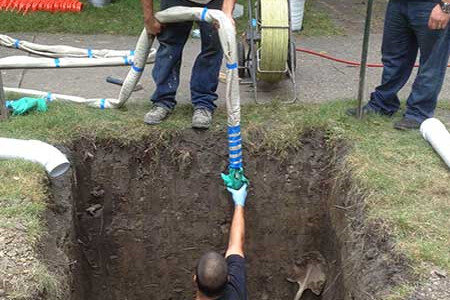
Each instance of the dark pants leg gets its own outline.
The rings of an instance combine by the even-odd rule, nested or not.
[[[205,108],[212,111],[216,108],[214,102],[218,97],[216,92],[218,84],[218,78],[223,57],[223,54],[217,30],[211,24],[204,22],[200,22],[199,24],[201,32],[201,51],[196,60],[192,71],[190,84],[191,90],[191,97],[194,108]]]
[[[450,30],[448,25],[446,29],[440,30],[433,30],[429,29],[428,24],[429,17],[433,8],[435,7],[436,3],[420,2],[410,2],[408,12],[411,24],[418,41],[420,52],[420,67],[410,95],[407,101],[407,108],[405,113],[405,117],[421,122],[433,116],[436,107],[438,96],[441,90],[445,75],[449,59],[450,49]]]
[[[179,23],[165,24],[161,34],[157,36],[160,45],[156,54],[154,67],[152,75],[156,85],[156,89],[152,97],[153,104],[172,109],[176,106],[176,92],[179,85],[179,76],[183,49],[192,27],[192,22]],[[214,102],[217,98],[216,90],[218,83],[218,76],[222,59],[222,52],[217,31],[210,25],[203,22],[200,26],[202,34],[202,51],[196,61],[192,72],[191,83],[191,89],[192,101],[195,107],[203,107],[212,111],[215,107]],[[162,0],[161,5],[161,10],[174,6],[202,7],[201,5],[185,0]],[[206,7],[211,8],[220,9],[224,0],[213,0]]]
[[[377,87],[372,94],[368,105],[375,110],[387,114],[393,114],[399,109],[400,103],[397,94],[409,79],[418,53],[418,43],[413,30],[410,26],[408,19],[408,6],[407,2],[390,1],[387,8],[384,29],[382,48],[382,59],[384,66],[381,85]]]

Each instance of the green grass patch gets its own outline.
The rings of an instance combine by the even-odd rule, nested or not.
[[[136,0],[117,0],[102,8],[96,8],[84,1],[85,5],[81,13],[58,13],[36,12],[24,14],[20,12],[8,11],[0,11],[0,32],[6,33],[19,32],[54,33],[91,34],[139,35],[143,27],[143,16],[140,1]],[[327,14],[318,10],[308,1],[306,5],[305,20],[304,30],[302,31],[302,35],[310,36],[325,35],[332,35],[341,32],[335,27]],[[237,30],[242,33],[246,28],[247,24],[247,0],[238,0],[237,2],[245,6],[244,16],[236,20]],[[159,7],[159,1],[155,0],[155,8]]]

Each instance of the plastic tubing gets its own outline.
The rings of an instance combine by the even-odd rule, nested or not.
[[[70,168],[70,164],[65,155],[52,145],[36,140],[24,140],[4,138],[0,138],[0,159],[22,159],[41,164],[46,170],[50,177],[54,178],[62,175]]]
[[[434,149],[441,157],[450,169],[450,134],[442,122],[435,118],[429,118],[422,123],[420,127],[420,131],[424,139],[429,142]]]
[[[356,67],[361,65],[360,62],[352,61],[341,59],[312,50],[297,47],[295,51],[300,52],[316,56],[330,60],[340,63],[341,63]],[[385,66],[382,64],[375,64],[371,63],[366,65],[369,68],[382,68]],[[418,67],[420,66],[416,63],[414,67]],[[450,68],[450,65],[446,66]]]

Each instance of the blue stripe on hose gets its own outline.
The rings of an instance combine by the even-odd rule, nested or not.
[[[235,169],[241,169],[243,167],[242,162],[236,164],[232,164],[231,163],[230,168]]]
[[[93,56],[92,49],[87,49],[87,54],[89,58],[93,58]]]
[[[60,62],[59,58],[55,58],[54,61],[56,68],[59,68],[60,66]]]
[[[229,158],[229,162],[233,164],[233,163],[237,163],[241,161],[242,160],[242,156],[238,156],[240,157],[233,158]]]
[[[6,108],[10,108],[9,107],[12,103],[12,101],[5,101],[5,104]]]
[[[232,155],[242,154],[242,149],[237,149],[239,150],[231,150],[230,149],[229,154]]]
[[[234,142],[242,140],[241,139],[241,137],[239,136],[235,136],[237,137],[229,137],[228,140],[230,142]]]
[[[226,65],[227,69],[228,69],[232,70],[238,68],[238,64],[237,63],[229,64],[227,63]]]
[[[16,49],[19,49],[20,45],[19,46],[20,40],[16,39],[14,45]]]
[[[132,63],[128,60],[128,56],[124,56],[123,58],[125,63],[125,65],[131,65]]]
[[[105,109],[105,103],[106,99],[101,99],[100,102],[100,109],[103,110]]]
[[[135,50],[130,50],[130,56],[134,56],[135,54]]]
[[[138,67],[133,63],[132,65],[132,69],[137,72],[139,73],[143,72],[144,68],[140,68]]]
[[[228,134],[230,134],[239,133],[241,129],[240,125],[236,125],[238,126],[229,126],[228,129]]]
[[[52,98],[52,93],[50,92],[48,92],[46,98],[50,103],[53,99]]]
[[[206,8],[205,6],[204,8],[201,15],[201,21],[205,21],[206,14],[208,10],[207,6]]]
[[[233,142],[229,142],[228,145],[230,147],[234,147],[239,146],[241,145],[241,141],[237,141]]]
[[[252,26],[255,27],[257,26],[257,21],[254,17],[252,20]]]

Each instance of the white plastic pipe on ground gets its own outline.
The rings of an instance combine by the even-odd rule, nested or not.
[[[10,57],[0,58],[0,69],[35,69],[58,68],[79,68],[96,67],[119,66],[126,66],[133,65],[135,57],[133,56],[98,58],[75,58],[71,57],[65,58],[47,58],[23,56],[8,56]],[[156,50],[152,49],[153,50],[150,54],[146,63],[153,63],[155,58]]]
[[[65,155],[56,148],[46,143],[36,140],[24,140],[4,138],[0,138],[0,159],[22,159],[41,164],[47,171],[50,177],[57,177],[64,174],[69,168],[70,164]]]
[[[442,122],[435,118],[429,118],[422,123],[420,127],[420,131],[422,134],[425,140],[429,142],[434,149],[441,157],[450,169],[450,134]]]

